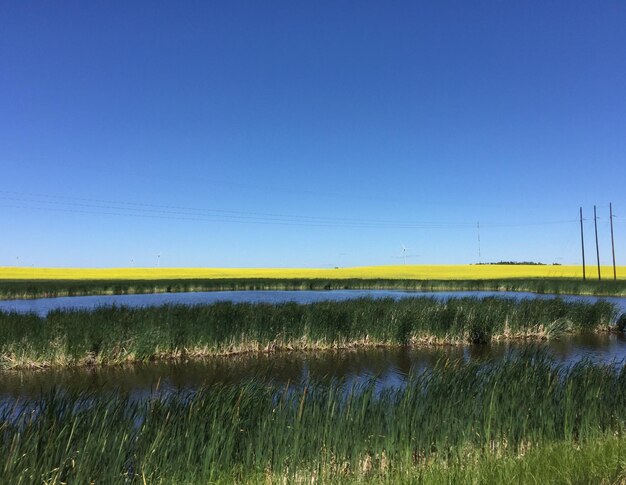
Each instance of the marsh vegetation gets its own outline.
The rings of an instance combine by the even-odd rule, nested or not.
[[[465,364],[445,359],[431,370],[411,375],[402,389],[378,391],[373,382],[354,386],[343,382],[277,385],[259,380],[229,385],[214,384],[191,393],[181,391],[166,398],[149,396],[136,400],[122,394],[99,395],[54,391],[1,411],[0,446],[4,462],[0,470],[1,483],[159,483],[257,482],[261,483],[375,481],[436,483],[532,482],[551,483],[617,481],[624,478],[625,466],[623,452],[626,417],[626,369],[583,362],[569,368],[556,365],[543,354],[530,354],[520,358]]]
[[[431,366],[410,369],[401,386],[381,387],[375,376],[357,380],[314,376],[279,380],[259,374],[160,392],[160,381],[138,393],[111,387],[103,390],[52,387],[37,393],[0,401],[0,452],[5,459],[0,471],[0,483],[331,483],[370,482],[477,483],[533,480],[552,483],[615,481],[626,478],[626,465],[621,451],[626,445],[626,369],[621,363],[600,364],[585,360],[572,365],[557,362],[543,352],[527,350],[520,344],[516,352],[468,362],[444,356]],[[623,332],[626,320],[612,303],[600,300],[594,303],[548,299],[411,297],[281,304],[220,302],[209,305],[169,305],[143,308],[105,307],[92,310],[53,310],[45,316],[0,311],[0,358],[3,369],[54,367],[61,369],[169,360],[181,363],[222,355],[263,353],[269,363],[277,351],[390,347],[453,346],[478,348],[488,342],[533,342],[571,335]]]
[[[555,278],[441,280],[429,279],[364,279],[358,278],[336,279],[297,278],[293,279],[277,278],[216,278],[214,279],[146,279],[76,280],[0,280],[0,299],[14,299],[117,294],[137,294],[177,292],[224,291],[268,290],[367,290],[446,291],[519,291],[546,294],[570,294],[612,296],[626,296],[626,280],[590,280]]]
[[[619,319],[614,304],[599,300],[595,303],[567,302],[560,299],[532,299],[488,298],[461,298],[444,301],[433,298],[376,299],[365,298],[336,302],[260,304],[222,302],[209,305],[171,305],[144,308],[108,307],[90,311],[64,310],[52,311],[45,316],[0,312],[0,365],[5,368],[115,364],[166,359],[184,360],[219,355],[286,350],[313,350],[384,346],[454,345],[487,343],[496,340],[550,339],[573,333],[623,331],[624,321]]]

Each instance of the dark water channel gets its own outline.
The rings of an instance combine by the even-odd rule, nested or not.
[[[154,392],[167,393],[180,390],[191,391],[201,386],[217,383],[236,383],[252,379],[268,380],[277,384],[295,384],[334,378],[341,379],[350,384],[376,379],[377,388],[401,387],[409,374],[431,368],[442,358],[466,361],[477,361],[503,358],[509,354],[518,354],[528,349],[529,344],[515,342],[470,346],[453,346],[410,349],[405,348],[318,352],[300,352],[222,357],[184,363],[162,362],[128,366],[94,368],[0,371],[0,408],[18,400],[33,398],[53,388],[99,392],[120,391],[140,398]],[[292,301],[303,303],[325,300],[343,300],[362,296],[402,298],[412,296],[431,296],[436,298],[502,296],[518,298],[551,298],[555,296],[526,293],[468,292],[439,292],[435,293],[388,291],[347,291],[258,291],[99,296],[1,301],[0,309],[5,311],[34,312],[43,315],[54,309],[71,308],[89,309],[105,305],[123,305],[136,307],[177,303],[188,304],[203,304],[227,300],[237,302],[277,302]],[[622,365],[626,358],[626,337],[622,334],[593,334],[576,336],[532,345],[547,352],[559,363],[570,365],[585,358],[595,362]],[[566,300],[594,302],[599,298],[588,296],[564,296]],[[626,311],[626,298],[602,298],[614,302],[622,312]]]
[[[442,357],[467,362],[501,358],[528,350],[529,345],[521,343],[494,343],[486,345],[410,349],[406,348],[311,352],[298,352],[217,357],[199,361],[180,363],[165,362],[112,367],[6,371],[0,372],[0,403],[26,398],[34,398],[54,387],[69,390],[84,390],[96,392],[119,391],[139,397],[146,396],[158,389],[159,393],[175,392],[180,390],[191,391],[201,386],[219,383],[232,384],[252,379],[260,379],[278,384],[305,384],[308,380],[321,381],[332,378],[341,379],[349,385],[375,379],[379,389],[400,387],[411,372],[419,372],[433,367]],[[555,362],[570,365],[584,359],[599,363],[623,364],[626,357],[626,336],[619,334],[591,334],[535,344],[531,348],[545,350],[554,358]]]

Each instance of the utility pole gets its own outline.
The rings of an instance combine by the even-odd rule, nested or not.
[[[609,204],[610,210],[610,222],[611,236],[612,254],[613,268],[614,276],[614,280],[616,280],[616,263],[615,258],[614,241],[613,220],[612,203]]]
[[[597,224],[597,220],[596,207],[594,204],[594,218],[595,236],[596,246],[597,260],[598,276],[598,280],[601,280],[601,272],[600,267],[599,250],[598,239]]]
[[[583,281],[587,280],[586,279],[585,258],[584,241],[583,224],[583,220],[582,207],[580,207],[580,227],[581,235],[582,257],[582,261]]]
[[[478,245],[478,254],[479,264],[481,264],[482,263],[481,258],[481,246],[480,233],[480,229],[479,220],[477,223],[477,227]]]

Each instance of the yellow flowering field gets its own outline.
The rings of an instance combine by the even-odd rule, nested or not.
[[[296,268],[43,268],[21,267],[0,267],[0,280],[40,279],[53,280],[63,279],[68,280],[155,279],[270,278],[313,278],[336,279],[358,278],[369,279],[466,280],[490,279],[531,278],[582,278],[581,266],[522,265],[396,265],[394,266],[368,266],[332,269]],[[612,267],[602,266],[602,279],[613,279]],[[589,266],[587,270],[587,279],[595,279],[597,275],[597,267]],[[617,270],[618,279],[626,279],[626,266],[619,266]]]

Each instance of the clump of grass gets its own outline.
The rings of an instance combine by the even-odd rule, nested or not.
[[[350,347],[483,343],[493,340],[518,339],[545,339],[564,334],[610,330],[614,324],[615,306],[602,300],[596,303],[566,302],[559,299],[519,300],[492,297],[483,299],[463,298],[444,301],[432,298],[380,299],[367,298],[338,302],[321,302],[304,305],[293,303],[277,304],[220,303],[194,306],[177,305],[131,309],[124,307],[101,308],[91,311],[56,310],[43,317],[0,312],[0,367],[112,364],[172,358],[183,359],[248,352],[269,352],[281,350],[337,349]]]
[[[277,386],[262,381],[205,387],[192,394],[180,392],[165,399],[149,397],[138,400],[119,394],[72,394],[56,391],[3,412],[0,422],[0,450],[5,462],[0,468],[0,483],[198,483],[259,481],[272,482],[325,482],[418,479],[434,483],[472,476],[479,482],[499,476],[499,460],[504,461],[502,476],[514,477],[527,463],[536,480],[572,476],[560,467],[548,466],[545,456],[560,457],[568,464],[578,455],[591,467],[584,475],[605,480],[624,469],[623,455],[615,452],[625,443],[623,433],[626,422],[626,370],[583,362],[569,368],[559,367],[540,354],[480,364],[443,361],[432,370],[410,376],[405,387],[378,393],[374,381],[357,387],[342,383]],[[574,448],[587,451],[576,454]]]

